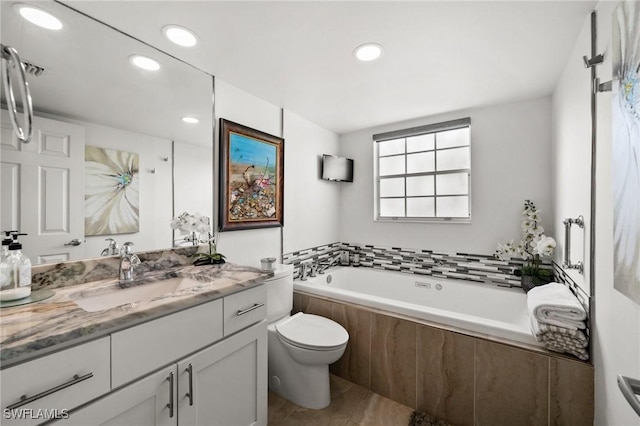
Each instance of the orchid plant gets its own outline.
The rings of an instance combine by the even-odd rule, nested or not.
[[[180,232],[181,234],[186,236],[185,241],[191,241],[195,246],[201,242],[206,242],[206,240],[200,240],[200,235],[205,234],[210,234],[211,229],[209,217],[198,214],[200,213],[190,214],[187,212],[183,212],[182,214],[172,219],[170,224],[171,228]]]
[[[512,240],[504,244],[499,244],[494,256],[501,260],[507,260],[516,256],[520,257],[527,262],[522,268],[519,275],[544,276],[552,276],[552,270],[540,268],[541,259],[546,256],[551,256],[556,246],[556,241],[551,237],[544,234],[544,229],[541,224],[541,219],[540,212],[530,200],[525,200],[521,223],[522,239],[516,246]]]
[[[182,214],[172,219],[170,225],[172,229],[177,230],[183,235],[186,235],[185,240],[193,243],[194,246],[200,243],[209,243],[209,253],[196,253],[192,256],[196,259],[193,264],[203,264],[224,263],[225,256],[216,250],[216,241],[214,236],[211,231],[210,219],[206,216],[200,215],[199,213],[191,214],[184,212]],[[200,237],[204,234],[208,235],[206,239]]]

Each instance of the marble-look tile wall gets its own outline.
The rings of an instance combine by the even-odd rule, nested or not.
[[[51,289],[89,282],[118,277],[120,257],[115,256],[97,258],[51,264],[33,265],[32,270],[32,289],[37,290],[43,288]],[[137,267],[140,274],[151,271],[158,271],[173,267],[192,264],[191,256],[197,252],[206,252],[208,248],[207,244],[196,247],[188,247],[142,252],[136,253],[141,260],[141,264]]]
[[[332,373],[391,399],[460,426],[471,425],[579,425],[593,424],[594,373],[592,365],[564,356],[526,350],[521,348],[449,331],[405,319],[388,316],[381,312],[295,292],[294,297],[294,312],[302,311],[328,317],[344,326],[351,336],[343,358],[329,367]]]

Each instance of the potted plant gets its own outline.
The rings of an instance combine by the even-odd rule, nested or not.
[[[208,235],[209,253],[197,253],[192,256],[196,259],[193,264],[197,266],[202,265],[221,264],[225,263],[225,259],[226,257],[222,254],[217,252],[216,249],[215,238],[210,232]]]
[[[556,241],[551,237],[545,235],[541,222],[540,212],[530,200],[525,200],[521,223],[522,239],[517,245],[513,243],[513,240],[505,244],[499,244],[495,253],[495,257],[501,260],[507,260],[515,256],[519,256],[527,262],[519,269],[515,271],[515,275],[521,277],[521,284],[526,293],[533,287],[554,281],[553,269],[541,267],[541,261],[543,257],[552,255],[556,245]]]

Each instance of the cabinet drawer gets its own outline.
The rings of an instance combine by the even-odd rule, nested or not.
[[[223,334],[222,321],[222,313],[223,303],[221,299],[210,302],[115,333],[111,334],[112,366],[112,386],[115,388],[206,346],[222,338]]]
[[[2,425],[35,425],[49,419],[56,413],[63,415],[69,410],[110,391],[110,349],[109,336],[46,356],[0,371],[2,418]],[[32,402],[13,408],[25,395],[29,399],[33,398]]]
[[[224,298],[224,335],[227,336],[258,322],[267,317],[267,311],[266,304],[267,300],[266,285],[262,285],[231,295]]]

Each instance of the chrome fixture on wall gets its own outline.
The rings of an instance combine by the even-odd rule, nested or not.
[[[599,54],[591,58],[589,58],[585,55],[583,58],[585,68],[590,68],[594,66],[598,65],[604,62],[604,56],[603,54]]]
[[[26,73],[24,64],[22,63],[18,54],[14,48],[0,44],[0,49],[4,65],[3,69],[4,73],[3,78],[7,101],[7,107],[14,131],[19,140],[24,143],[28,143],[31,139],[33,132],[33,111],[32,100],[28,84],[26,80]],[[12,70],[14,67],[17,71],[19,88],[23,103],[23,126],[21,127],[17,119],[18,113],[16,99],[14,91],[14,83],[12,79]]]
[[[565,227],[565,234],[564,257],[564,261],[562,267],[566,269],[576,269],[580,274],[584,274],[584,264],[580,261],[574,264],[572,263],[570,258],[571,246],[571,228],[573,224],[577,224],[580,228],[584,228],[584,219],[582,215],[581,215],[576,218],[569,218],[562,220]]]
[[[635,396],[640,394],[640,380],[618,375],[617,381],[620,389],[626,399],[636,413],[640,416],[640,400]]]

